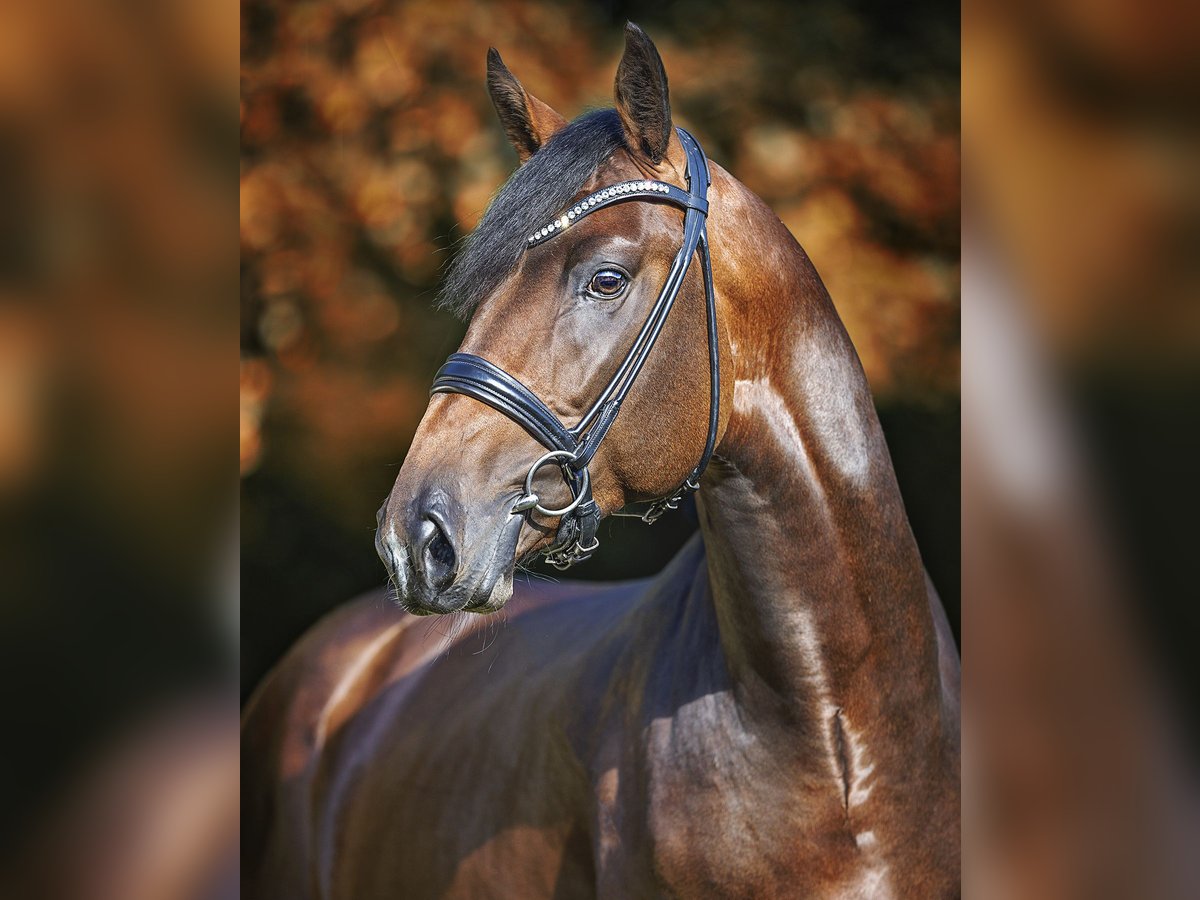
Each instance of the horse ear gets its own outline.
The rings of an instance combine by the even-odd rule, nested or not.
[[[666,73],[660,56],[654,44],[640,27],[628,21],[625,28],[625,49],[617,70],[615,85],[616,107],[625,131],[629,146],[647,157],[655,166],[667,156],[674,137]]]
[[[506,66],[495,48],[489,48],[487,56],[487,84],[490,95],[501,122],[522,163],[528,160],[552,135],[566,124],[565,119],[549,106],[527,92]]]

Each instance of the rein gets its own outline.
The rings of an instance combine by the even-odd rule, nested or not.
[[[617,512],[613,515],[635,516],[651,524],[699,488],[699,481],[713,453],[719,420],[719,354],[714,293],[706,227],[708,176],[707,159],[696,140],[683,128],[676,129],[687,156],[687,190],[653,179],[627,181],[593,192],[528,238],[526,251],[546,242],[592,212],[627,200],[664,201],[685,209],[683,240],[661,291],[632,346],[599,396],[574,426],[567,427],[542,400],[516,378],[484,358],[468,353],[453,353],[436,375],[430,393],[462,393],[498,410],[517,423],[549,450],[534,462],[526,475],[523,495],[513,506],[512,515],[532,511],[561,519],[554,543],[542,552],[549,564],[563,570],[590,557],[599,545],[596,535],[601,509],[593,499],[588,466],[611,427],[656,342],[679,293],[694,256],[699,255],[704,277],[710,370],[710,404],[708,436],[699,462],[675,492],[651,502],[644,514]],[[560,509],[545,508],[531,486],[536,472],[548,464],[557,464],[572,494],[572,501]]]

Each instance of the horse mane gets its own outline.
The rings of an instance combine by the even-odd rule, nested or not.
[[[514,172],[493,198],[477,227],[452,261],[438,295],[437,306],[465,319],[482,300],[498,287],[517,264],[526,247],[529,235],[561,212],[582,188],[601,163],[626,143],[616,109],[600,109],[582,115],[561,129]]]

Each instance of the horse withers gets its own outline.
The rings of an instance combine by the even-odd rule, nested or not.
[[[378,523],[377,544],[396,589],[396,606],[371,598],[340,608],[316,626],[270,674],[247,705],[244,728],[244,889],[246,897],[950,897],[959,894],[959,663],[946,618],[923,569],[860,363],[811,262],[773,212],[720,166],[704,161],[672,122],[666,74],[651,40],[631,24],[616,79],[616,106],[567,121],[523,88],[492,50],[487,87],[522,164],[490,206],[448,275],[442,297],[471,321],[458,358],[447,364]],[[542,551],[564,565],[594,551],[594,518],[658,497],[662,512],[696,476],[700,532],[655,579],[611,585],[513,582],[516,563]],[[417,616],[441,613],[460,617],[450,651],[426,638]]]

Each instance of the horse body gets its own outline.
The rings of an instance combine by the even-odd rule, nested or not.
[[[951,897],[959,895],[958,653],[914,542],[861,365],[811,262],[773,212],[721,167],[711,163],[708,225],[720,331],[720,440],[697,497],[701,532],[655,580],[615,586],[517,584],[510,619],[472,616],[446,652],[421,621],[375,598],[336,612],[300,643],[252,697],[245,718],[245,896],[290,898],[457,897]],[[412,610],[496,609],[506,601],[501,569],[552,540],[554,530],[510,513],[529,459],[529,435],[469,396],[435,395],[380,520],[380,545]],[[531,255],[473,318],[464,348],[515,367],[559,406],[579,408],[608,375],[600,358],[576,381],[552,380],[580,356],[576,346],[626,347],[642,302],[638,272],[657,282],[678,241],[679,212],[645,206],[621,210],[622,235],[604,228],[619,217],[598,213]],[[693,270],[641,378],[592,466],[595,497],[605,510],[672,490],[703,444],[708,385],[693,375],[705,366],[703,284]],[[562,271],[594,263],[631,272],[630,308],[563,301]],[[656,52],[639,30],[629,38],[635,71],[624,90],[658,90],[662,103],[632,103],[619,109],[624,127],[659,128],[666,87]],[[510,131],[536,158],[540,117],[515,81],[504,81]],[[630,149],[602,163],[584,189],[645,175],[653,161]],[[681,180],[680,151],[663,132],[657,172]],[[628,147],[655,146],[631,132]]]
[[[341,608],[316,627],[255,693],[246,713],[245,897],[356,898],[405,897],[886,896],[885,863],[864,854],[847,822],[839,782],[824,766],[823,724],[749,713],[724,663],[703,544],[698,537],[655,580],[614,585],[529,583],[518,588],[510,618],[501,625],[475,618],[448,644],[425,621],[394,608],[379,594]],[[947,663],[957,665],[947,632]]]

